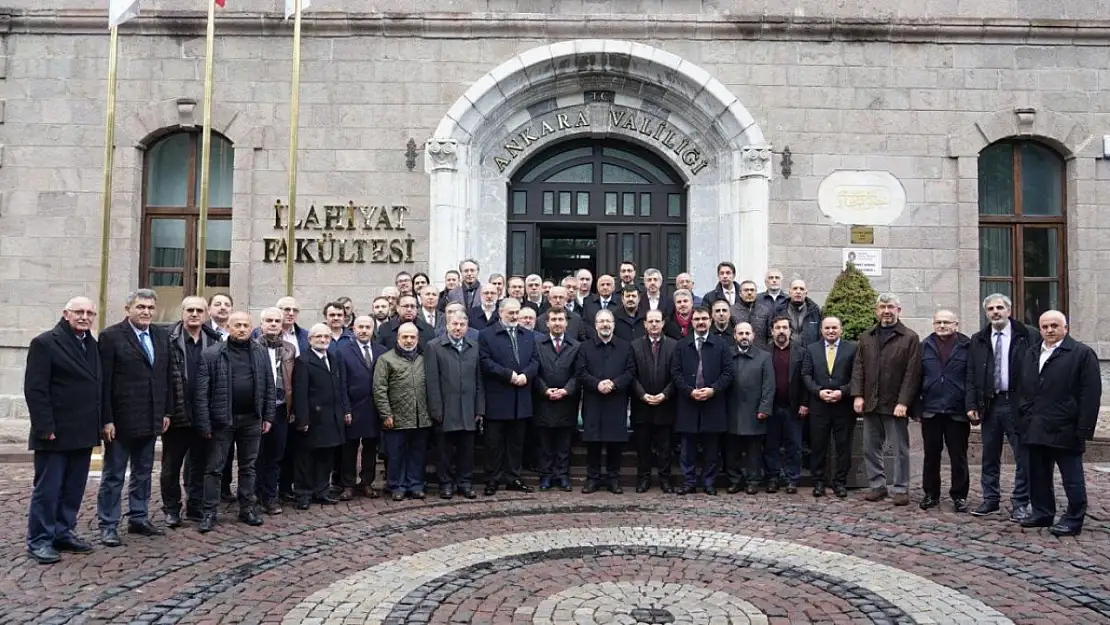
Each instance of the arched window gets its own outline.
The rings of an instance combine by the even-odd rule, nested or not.
[[[1066,199],[1065,162],[1059,153],[1043,144],[1030,140],[1006,140],[988,146],[980,153],[978,161],[978,181],[980,276],[981,297],[997,292],[1011,296],[1014,318],[1036,326],[1040,315],[1046,310],[1057,309],[1067,313],[1066,257],[1065,250]]]
[[[168,134],[154,142],[146,152],[144,160],[142,258],[141,285],[155,289],[165,302],[175,302],[196,292],[197,236],[199,215],[201,135],[199,131]],[[212,133],[210,165],[210,180],[205,287],[227,288],[229,284],[232,231],[233,147],[227,139]],[[171,305],[161,309],[176,316],[175,306]]]

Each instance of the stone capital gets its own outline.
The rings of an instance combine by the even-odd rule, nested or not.
[[[457,162],[458,158],[457,149],[457,141],[453,139],[435,138],[431,138],[426,141],[425,151],[426,153],[426,171],[429,173],[436,171],[453,171],[457,170]]]
[[[764,145],[762,146],[748,146],[741,148],[739,174],[739,179],[758,177],[770,180],[772,176],[772,170],[773,156],[771,146]]]

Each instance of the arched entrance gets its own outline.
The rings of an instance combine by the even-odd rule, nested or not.
[[[518,169],[509,183],[507,253],[509,275],[538,274],[555,282],[579,269],[588,268],[596,275],[617,272],[621,260],[632,259],[641,272],[648,267],[658,267],[672,284],[675,275],[686,269],[685,183],[670,165],[651,152],[631,143],[615,139],[580,139],[555,144],[532,157]]]

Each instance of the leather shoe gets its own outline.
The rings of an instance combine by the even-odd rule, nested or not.
[[[496,494],[498,489],[498,485],[494,483],[490,483],[485,486],[484,493],[485,496],[492,496]]]
[[[839,498],[847,498],[848,494],[847,488],[843,485],[835,485],[834,488],[834,494]]]
[[[584,494],[591,494],[597,492],[599,489],[599,484],[595,481],[587,481],[583,487],[581,491]]]
[[[527,493],[534,492],[534,488],[525,484],[519,480],[515,480],[506,486],[506,490],[519,492],[523,492]]]
[[[176,528],[182,526],[182,522],[180,514],[177,512],[167,512],[165,515],[165,523],[166,527],[172,528]]]
[[[300,510],[309,510],[310,504],[308,500],[299,500],[295,502],[295,509]]]
[[[238,519],[249,526],[256,527],[264,524],[263,519],[253,507],[242,511],[238,514]]]
[[[425,495],[424,491],[415,491],[408,493],[408,497],[417,500],[421,500],[425,499]]]
[[[729,494],[734,494],[738,493],[742,490],[744,490],[744,486],[740,483],[733,483],[729,485],[726,491]]]
[[[711,496],[718,496],[718,490],[713,486],[706,486],[704,490],[705,494]]]
[[[635,493],[644,493],[649,490],[651,485],[649,479],[645,479],[639,481],[635,489]]]
[[[1021,527],[1026,528],[1049,528],[1053,526],[1053,520],[1050,518],[1043,518],[1039,519],[1029,516],[1019,522]]]
[[[88,543],[73,535],[57,539],[53,543],[53,548],[59,551],[80,554],[89,553],[93,551],[93,547]]]
[[[611,483],[608,487],[609,492],[613,494],[623,494],[623,490],[619,483]]]
[[[339,501],[351,501],[354,496],[352,490],[349,488],[343,488],[340,492],[338,497]]]
[[[785,494],[796,494],[798,489],[796,484],[792,482],[788,482],[785,488]]]
[[[758,488],[753,484],[748,486],[745,490],[748,495],[754,495],[758,493]]]
[[[962,498],[958,498],[953,500],[954,508],[955,513],[967,513],[969,509],[968,504],[966,499]]]
[[[540,479],[538,490],[542,492],[548,492],[551,488],[551,479],[545,476]]]
[[[140,522],[129,522],[127,529],[128,534],[137,534],[145,536],[163,536],[165,531],[157,527],[147,519]]]
[[[471,488],[467,488],[460,492],[462,496],[467,499],[474,499],[478,496],[475,490]]]
[[[1010,517],[1010,522],[1021,523],[1025,519],[1031,516],[1031,512],[1028,508],[1024,507],[1017,507],[1012,510]]]
[[[323,505],[335,505],[339,503],[339,500],[329,495],[326,495],[322,497],[317,497],[313,498],[313,502]]]
[[[888,491],[884,486],[879,488],[873,488],[869,490],[867,494],[864,495],[864,500],[871,502],[876,502],[886,498],[888,495]]]
[[[1049,528],[1049,533],[1058,537],[1077,536],[1081,534],[1082,528],[1069,526],[1062,523],[1058,523]]]
[[[674,488],[669,480],[661,479],[660,482],[660,487],[661,491],[665,494],[670,494],[674,492]]]
[[[453,498],[455,494],[455,492],[453,488],[449,486],[446,486],[440,489],[440,496],[442,499],[449,500]]]
[[[675,490],[677,495],[686,495],[691,494],[696,492],[696,488],[694,486],[684,485]]]
[[[823,482],[816,482],[813,487],[812,493],[813,497],[824,497],[826,493],[826,488]]]
[[[361,487],[362,495],[367,498],[374,499],[379,498],[379,491],[368,484],[363,483]]]
[[[391,500],[394,502],[400,502],[405,499],[405,495],[403,491],[398,491],[391,492]]]
[[[60,561],[61,557],[57,550],[51,545],[44,544],[34,548],[28,547],[27,550],[31,558],[40,564],[52,564]]]
[[[919,508],[922,510],[927,510],[936,507],[940,504],[938,500],[930,495],[926,495],[919,504]]]
[[[262,503],[262,510],[265,514],[272,515],[279,515],[283,513],[283,508],[277,500],[269,500]]]
[[[237,495],[229,491],[223,491],[220,496],[221,502],[228,503],[234,503],[237,499]]]
[[[101,530],[100,539],[101,544],[108,547],[118,547],[122,545],[122,543],[115,528],[106,528]]]
[[[766,487],[766,493],[773,494],[778,492],[778,483],[776,479],[771,479]]]
[[[573,488],[569,479],[570,478],[564,478],[560,480],[560,489],[565,492],[572,492]]]
[[[198,532],[204,534],[213,530],[217,522],[216,513],[206,513],[197,528]]]

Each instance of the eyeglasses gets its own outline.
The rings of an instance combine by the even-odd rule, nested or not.
[[[68,310],[69,313],[75,316],[80,317],[94,317],[98,314],[94,311],[90,310]]]
[[[933,321],[933,325],[945,326],[950,325],[957,325],[959,321],[938,320]]]
[[[289,312],[297,313],[299,312],[299,308],[289,307],[285,307],[280,309],[286,313],[291,313]]]

